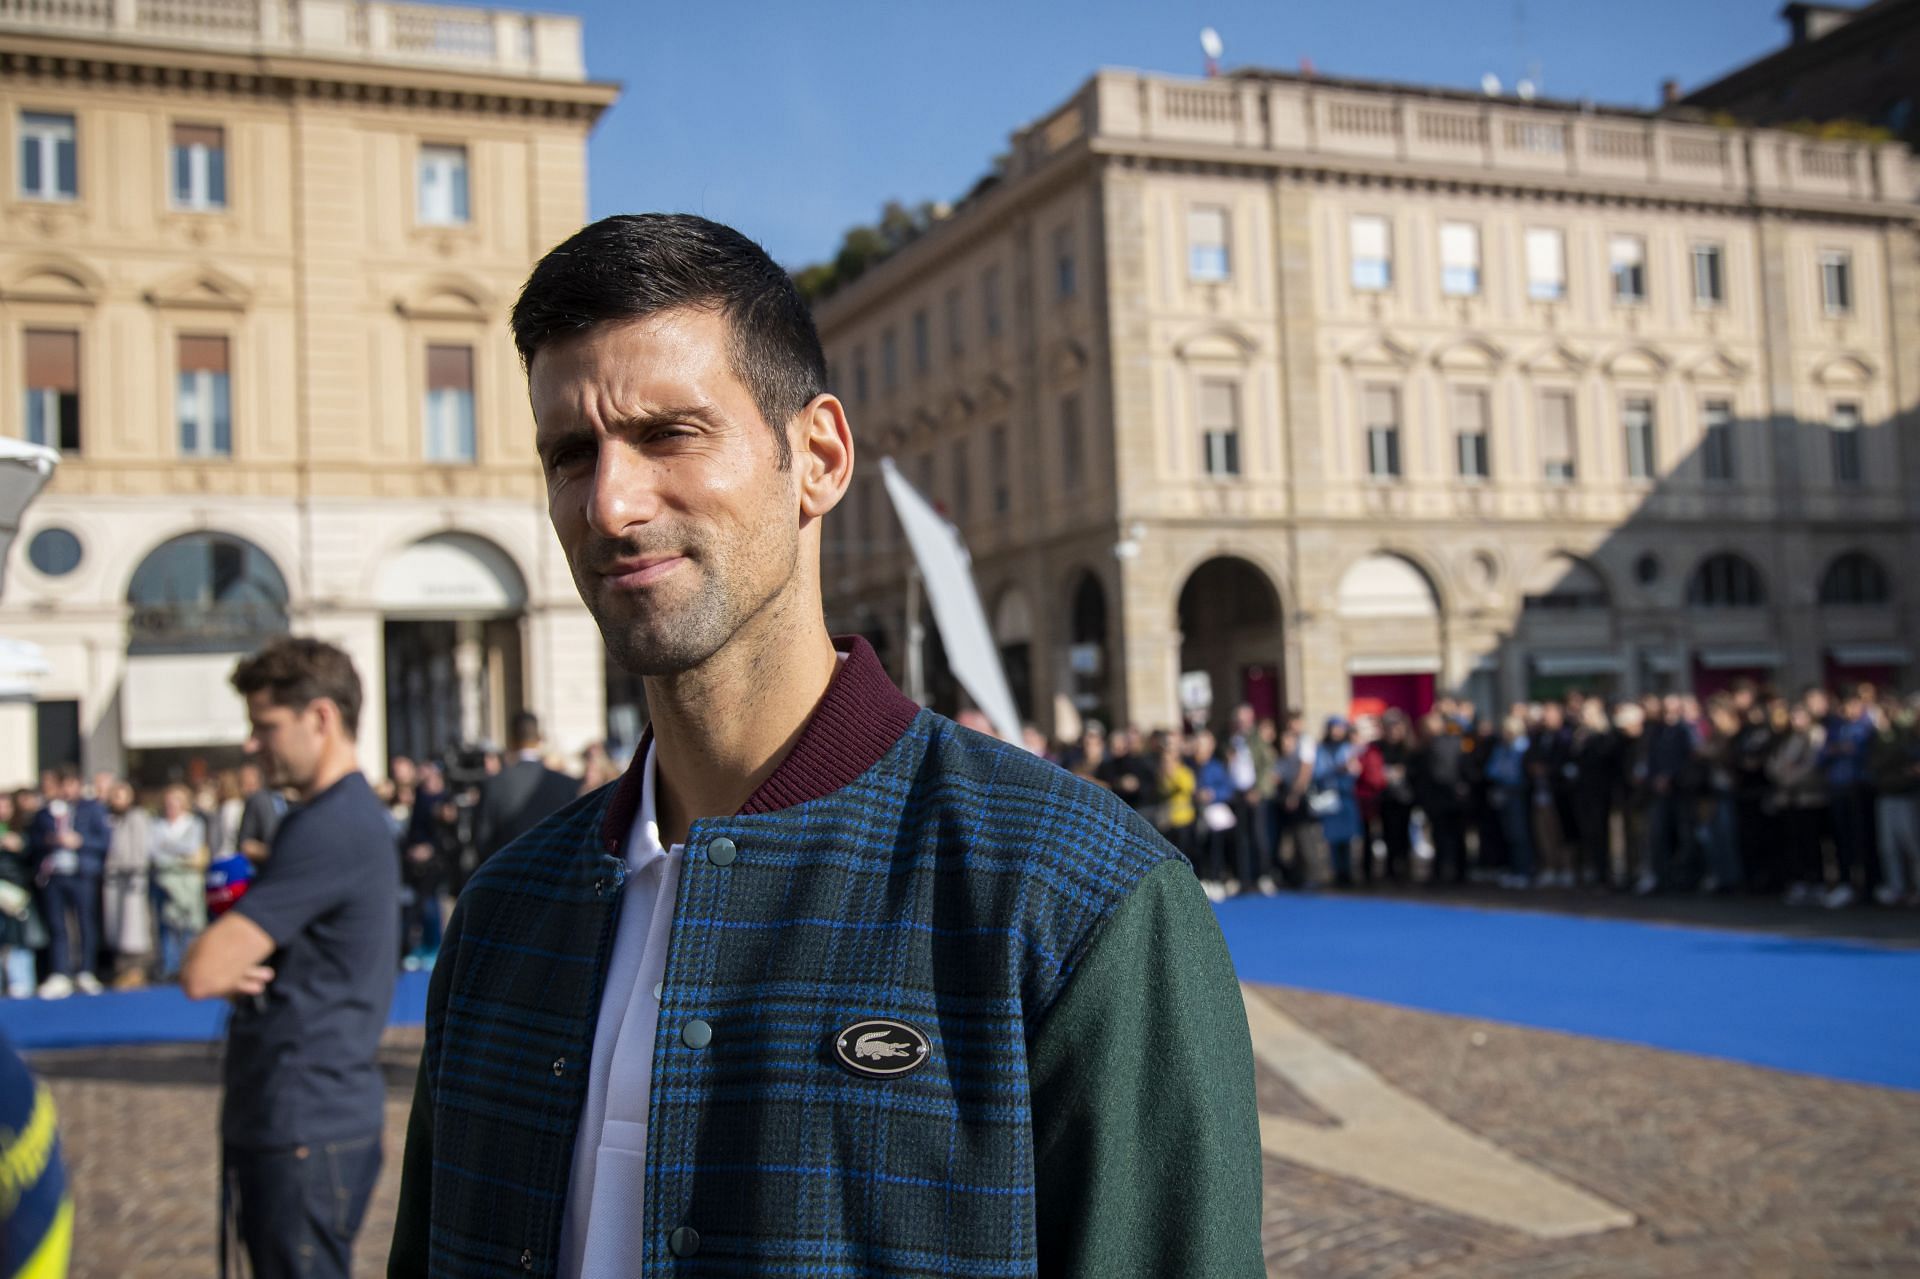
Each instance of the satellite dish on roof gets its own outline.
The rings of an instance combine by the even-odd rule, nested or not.
[[[1486,72],[1481,78],[1480,84],[1483,93],[1489,96],[1497,96],[1501,93],[1502,85],[1498,76],[1491,72]]]
[[[1538,93],[1535,83],[1529,79],[1522,79],[1517,84],[1515,90],[1517,97],[1524,101],[1533,101]]]
[[[1199,36],[1200,44],[1203,51],[1209,59],[1217,60],[1221,57],[1224,49],[1223,42],[1217,31],[1209,26],[1202,29]]]

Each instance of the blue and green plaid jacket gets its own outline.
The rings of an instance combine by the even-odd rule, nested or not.
[[[644,1246],[629,1275],[1012,1276],[1041,1273],[1258,1275],[1259,1152],[1245,1019],[1219,934],[1184,861],[1122,803],[1047,762],[964,729],[899,697],[865,644],[857,643],[788,761],[739,815],[694,822],[680,880],[652,1066]],[[434,974],[390,1273],[397,1276],[552,1275],[637,791],[638,767],[621,783],[581,799],[491,858],[461,896]],[[867,1016],[909,1021],[932,1043],[926,1066],[896,1079],[862,1078],[836,1064],[830,1044],[835,1032]],[[696,1019],[711,1026],[711,1042],[692,1048],[682,1030]],[[721,836],[733,844],[731,859],[702,855]]]

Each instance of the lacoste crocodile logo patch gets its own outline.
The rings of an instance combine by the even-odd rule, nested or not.
[[[923,1066],[931,1056],[931,1045],[925,1034],[909,1023],[885,1018],[871,1018],[856,1022],[836,1032],[830,1042],[834,1058],[843,1068],[860,1077],[885,1079],[903,1076]]]

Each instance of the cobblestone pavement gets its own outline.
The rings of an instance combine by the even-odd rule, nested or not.
[[[1440,1276],[1483,1279],[1880,1275],[1920,1277],[1920,1094],[1843,1084],[1619,1044],[1424,1013],[1336,997],[1264,988],[1253,992],[1321,1039],[1363,1062],[1390,1084],[1516,1156],[1633,1213],[1635,1225],[1573,1240],[1542,1240],[1273,1158],[1267,1160],[1264,1239],[1272,1273],[1307,1276]],[[218,1046],[195,1045],[40,1054],[32,1060],[56,1093],[77,1199],[77,1279],[155,1279],[213,1274]],[[382,1052],[389,1083],[387,1164],[361,1239],[356,1274],[381,1274],[397,1188],[397,1158],[420,1040],[418,1029],[392,1031]],[[1337,1123],[1264,1066],[1260,1082],[1262,1109],[1311,1124]]]

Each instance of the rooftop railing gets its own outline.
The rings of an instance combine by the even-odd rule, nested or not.
[[[1029,169],[1082,137],[1187,148],[1201,146],[1275,153],[1275,157],[1455,169],[1700,192],[1912,203],[1920,198],[1920,171],[1898,143],[1816,139],[1790,131],[1714,125],[1633,112],[1580,110],[1569,106],[1304,80],[1231,79],[1199,81],[1121,71],[1104,71],[1073,99],[1021,134],[1016,150],[1021,164]]]
[[[562,80],[584,80],[580,20],[564,16],[371,0],[0,0],[0,32],[71,35],[139,43],[294,54],[432,66],[485,73]]]

